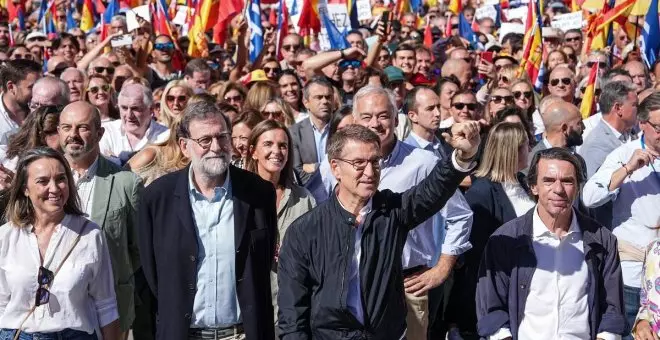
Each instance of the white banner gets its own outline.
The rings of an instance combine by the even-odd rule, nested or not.
[[[509,20],[517,19],[521,19],[523,24],[525,24],[527,19],[528,6],[522,6],[517,8],[511,9],[509,9],[506,14],[506,18]]]
[[[479,20],[483,18],[488,17],[495,21],[497,16],[497,9],[492,5],[486,5],[476,9],[475,14],[476,19]]]
[[[516,23],[502,23],[499,32],[499,40],[500,44],[502,43],[502,39],[509,33],[514,33],[523,34],[525,33],[525,29],[524,25]]]
[[[372,14],[371,10],[372,10],[369,0],[357,0],[356,2],[357,16],[358,21],[367,20],[371,19],[372,18]]]
[[[324,0],[320,0],[318,4],[319,17],[321,19],[322,13],[326,13],[337,28],[340,33],[351,30],[350,19],[348,15],[346,4],[329,4]],[[327,50],[331,48],[326,29],[322,24],[321,32],[319,35],[319,41],[321,50]]]
[[[565,33],[567,31],[571,29],[581,29],[583,26],[583,19],[582,12],[577,12],[573,13],[555,15],[551,23],[551,27],[559,29]]]

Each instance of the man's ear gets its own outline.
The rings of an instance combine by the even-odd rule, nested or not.
[[[335,160],[330,160],[330,165],[331,171],[334,177],[336,178],[337,182],[341,182],[341,173],[338,162]]]
[[[185,156],[190,159],[190,153],[187,146],[187,140],[184,138],[179,138],[179,146],[181,150],[184,155]]]
[[[416,123],[418,123],[418,114],[414,111],[408,111],[407,117],[409,118],[411,122]],[[396,114],[398,120],[398,113],[397,115]],[[397,124],[399,123],[397,122],[396,122]]]
[[[538,197],[539,194],[537,185],[533,184],[534,185],[530,185],[530,190],[533,195]]]

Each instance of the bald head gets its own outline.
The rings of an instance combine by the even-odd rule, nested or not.
[[[638,93],[642,91],[648,87],[649,81],[650,76],[646,67],[644,64],[638,61],[628,61],[622,68],[629,73],[637,90]]]
[[[441,73],[442,77],[448,77],[452,75],[459,79],[461,87],[465,88],[469,81],[471,77],[471,67],[469,63],[462,59],[448,59],[443,65],[441,69]]]
[[[104,131],[101,125],[100,113],[96,107],[87,102],[81,101],[77,101],[66,106],[60,114],[58,132],[60,145],[67,159],[74,162],[84,160],[92,160],[99,156],[99,143]]]
[[[47,76],[39,79],[34,85],[32,91],[32,104],[34,104],[33,109],[35,109],[40,106],[61,106],[65,105],[69,102],[70,92],[66,83],[58,78]]]
[[[562,124],[567,124],[576,120],[581,120],[580,112],[578,107],[570,103],[560,100],[549,105],[545,113],[542,117],[543,122],[547,131],[560,131]]]

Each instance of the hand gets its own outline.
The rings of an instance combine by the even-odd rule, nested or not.
[[[248,30],[248,23],[246,19],[242,16],[240,16],[240,17],[236,24],[237,24],[239,35],[242,36],[246,35]]]
[[[450,144],[457,152],[457,156],[462,160],[468,160],[473,158],[477,153],[481,139],[480,138],[481,125],[485,126],[487,123],[481,119],[479,122],[475,121],[469,121],[462,123],[456,123],[451,126],[451,135],[447,133],[443,133],[442,135],[446,142]]]
[[[303,171],[307,173],[314,173],[316,169],[317,165],[316,163],[313,163],[309,164],[303,164]]]
[[[411,294],[417,297],[421,296],[425,294],[431,289],[439,286],[447,279],[447,275],[442,275],[436,268],[432,268],[422,273],[414,275],[405,279],[404,280],[404,288],[406,293]]]
[[[103,40],[102,44],[103,46],[107,46],[111,41],[113,39],[121,36],[125,34],[122,32],[117,32],[107,36],[105,40]]]
[[[637,149],[634,153],[625,167],[629,172],[633,172],[647,165],[652,163],[655,159],[659,157],[658,153],[655,152],[648,149]]]
[[[386,30],[384,23],[381,17],[381,20],[379,20],[376,30],[376,34],[379,38],[379,41],[384,41],[387,39]]]
[[[343,50],[344,59],[347,60],[361,59],[365,57],[366,57],[366,53],[362,50],[356,47],[351,47]]]
[[[1,164],[0,165],[0,190],[5,190],[10,188],[11,186],[12,181],[14,177],[14,172],[8,169]]]
[[[650,324],[647,320],[640,320],[636,326],[635,329],[635,339],[642,340],[657,340],[659,339],[658,335],[654,333]]]
[[[481,59],[479,63],[477,68],[479,74],[483,74],[489,77],[490,78],[495,78],[496,73],[495,70],[494,64],[486,60],[482,59]]]

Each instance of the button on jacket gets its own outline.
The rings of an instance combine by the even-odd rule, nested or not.
[[[354,245],[357,230],[355,217],[341,207],[335,194],[330,199],[297,220],[290,226],[281,249],[279,259],[279,321],[280,339],[353,339],[358,338],[381,339],[401,339],[405,330],[406,304],[404,298],[401,258],[408,231],[438,212],[455,192],[466,173],[458,170],[452,159],[438,164],[424,181],[404,193],[394,193],[388,190],[379,191],[372,197],[372,211],[365,216],[361,238],[361,252],[359,268],[363,323],[358,321],[347,306],[347,295],[349,291],[350,267],[354,254]]]

